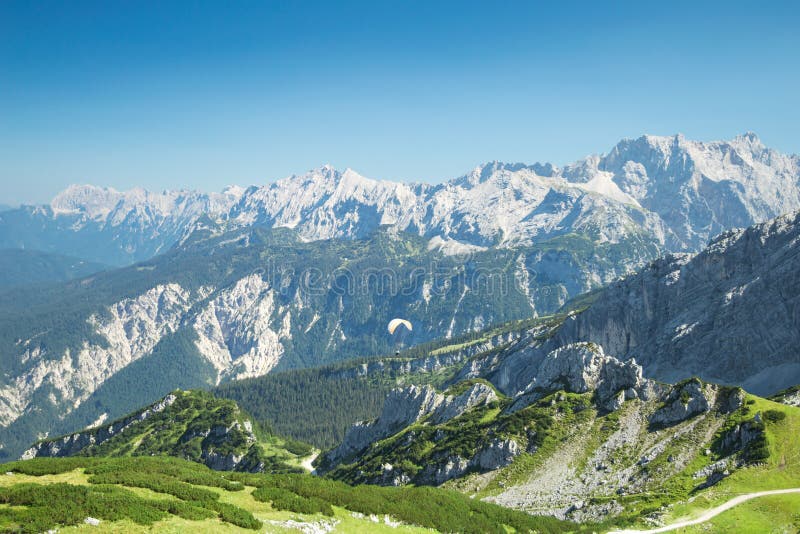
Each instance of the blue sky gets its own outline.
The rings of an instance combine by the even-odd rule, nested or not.
[[[26,2],[4,0],[0,10],[0,203],[45,202],[68,183],[92,183],[117,187],[221,189],[224,185],[262,183],[328,163],[378,178],[437,182],[463,173],[488,160],[567,163],[590,153],[605,152],[621,137],[681,132],[694,139],[728,138],[748,130],[756,131],[765,143],[786,152],[800,153],[800,31],[800,9],[791,2],[456,2],[177,2]]]

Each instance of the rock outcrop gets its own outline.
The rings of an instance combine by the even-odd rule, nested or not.
[[[763,435],[764,429],[764,425],[753,420],[749,420],[736,425],[725,433],[720,439],[717,445],[718,450],[729,455],[746,449],[752,443]]]
[[[711,406],[708,389],[700,380],[692,379],[676,385],[672,388],[665,401],[663,406],[651,415],[649,419],[652,426],[669,426],[710,410]]]
[[[509,439],[503,439],[495,438],[483,446],[470,458],[464,458],[458,455],[447,456],[426,466],[418,478],[420,483],[427,484],[439,485],[445,482],[462,476],[469,471],[491,471],[509,465],[522,451],[516,441]]]
[[[326,461],[330,463],[337,463],[361,451],[374,441],[385,438],[431,414],[444,400],[443,395],[437,393],[433,387],[429,386],[411,386],[393,389],[385,399],[381,415],[373,422],[358,422],[348,430],[341,444],[326,455]]]
[[[800,407],[800,386],[793,386],[775,394],[774,396],[770,397],[771,400],[792,406]]]
[[[642,378],[642,368],[633,360],[622,362],[611,356],[606,355],[601,346],[593,343],[573,343],[551,351],[542,359],[535,372],[533,379],[516,398],[511,410],[519,410],[549,393],[563,389],[569,392],[578,393],[595,392],[597,405],[609,411],[617,410],[625,400],[648,394],[648,382]],[[500,370],[506,374],[514,374],[514,369],[504,369]]]
[[[439,394],[432,386],[410,386],[393,389],[386,398],[380,416],[373,422],[358,422],[348,430],[341,444],[326,455],[326,464],[336,464],[363,450],[375,441],[385,438],[414,423],[427,419],[434,424],[440,424],[456,417],[470,409],[497,399],[497,395],[492,388],[482,383],[475,383],[456,396]]]
[[[440,424],[457,417],[469,410],[480,405],[488,404],[498,399],[497,395],[492,387],[482,383],[476,383],[458,395],[445,397],[430,416],[429,421],[432,424]]]

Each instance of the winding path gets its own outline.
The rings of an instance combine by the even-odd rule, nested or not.
[[[707,521],[724,512],[742,503],[755,498],[766,496],[793,493],[800,493],[800,488],[793,488],[791,489],[774,490],[751,493],[738,496],[718,506],[707,511],[697,518],[691,520],[687,520],[650,530],[622,530],[610,532],[609,534],[653,534],[666,532],[689,526],[700,524]]]
[[[319,451],[315,451],[308,457],[301,462],[301,466],[305,469],[310,473],[314,473],[315,469],[312,464],[315,459],[316,459],[320,452]]]

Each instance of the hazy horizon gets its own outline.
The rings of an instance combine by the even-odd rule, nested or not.
[[[203,193],[220,192],[229,187],[238,187],[247,188],[253,186],[259,187],[296,175],[302,175],[329,166],[338,171],[343,172],[349,169],[366,178],[375,180],[408,183],[421,183],[440,184],[464,176],[478,166],[498,162],[508,164],[522,164],[526,165],[545,164],[551,164],[557,167],[563,167],[590,156],[607,154],[608,150],[592,152],[574,160],[563,163],[557,163],[549,160],[535,161],[510,161],[492,160],[480,162],[476,165],[457,174],[427,181],[398,178],[394,179],[389,179],[378,176],[368,176],[360,172],[358,168],[353,166],[337,167],[329,163],[325,163],[283,176],[269,177],[258,183],[228,183],[217,189],[204,189],[190,186],[159,188],[147,188],[135,183],[129,187],[115,187],[104,183],[78,182],[69,183],[57,190],[48,198],[40,202],[33,201],[7,202],[0,198],[0,209],[9,208],[15,208],[26,205],[40,205],[49,203],[55,196],[73,186],[90,186],[113,189],[119,192],[128,191],[134,189],[143,189],[149,192],[174,191],[195,191]],[[757,132],[745,131],[726,139],[694,139],[684,136],[687,140],[696,141],[710,142],[717,141],[730,141],[736,137],[749,133],[754,133],[768,148],[772,148],[761,139]],[[671,137],[682,134],[659,135],[649,133],[639,136],[619,139],[634,139],[647,135],[661,137]]]

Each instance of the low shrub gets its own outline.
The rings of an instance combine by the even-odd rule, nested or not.
[[[768,422],[773,423],[777,423],[786,419],[786,414],[780,410],[768,409],[770,410],[765,410],[762,414],[763,419]]]
[[[334,513],[330,503],[316,497],[306,497],[298,495],[292,492],[281,488],[265,486],[254,490],[253,497],[257,500],[264,502],[270,502],[275,510],[283,510],[306,514],[313,514],[320,513],[332,517]]]
[[[216,501],[207,504],[217,512],[222,520],[240,527],[249,529],[258,530],[263,526],[262,522],[257,519],[248,511],[233,505],[226,503]]]

